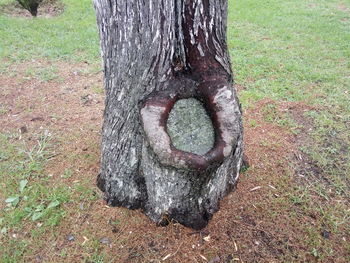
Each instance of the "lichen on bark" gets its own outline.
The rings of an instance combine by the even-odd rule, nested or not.
[[[209,151],[214,145],[215,135],[212,123],[201,102],[193,98],[183,99],[176,102],[169,115],[167,122],[167,130],[170,136],[173,146],[178,149],[184,151],[194,153],[199,155],[203,155]]]

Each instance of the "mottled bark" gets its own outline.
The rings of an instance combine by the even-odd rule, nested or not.
[[[104,65],[106,100],[102,138],[102,161],[98,184],[104,193],[109,205],[142,208],[152,220],[162,224],[171,219],[197,229],[203,228],[218,208],[220,199],[228,193],[236,184],[242,162],[242,127],[240,106],[233,86],[231,69],[226,44],[226,32],[227,0],[194,0],[190,1],[176,0],[124,0],[120,1],[104,0],[94,0]],[[183,151],[175,148],[167,132],[167,121],[169,113],[176,102],[186,98],[195,98],[202,102],[213,124],[215,135],[214,147],[203,155]]]

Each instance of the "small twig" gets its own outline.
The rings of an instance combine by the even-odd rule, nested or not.
[[[200,254],[199,255],[203,260],[208,261],[208,259],[204,256]]]
[[[56,153],[54,154],[53,154],[47,157],[48,160],[51,160],[60,155],[60,153]]]
[[[258,190],[262,188],[261,186],[257,186],[249,190],[252,191],[250,192]]]
[[[233,240],[234,245],[236,253],[238,251],[238,247],[235,241]]]
[[[274,188],[274,186],[269,184],[268,186],[272,189],[275,190],[277,190],[275,186]]]
[[[182,242],[174,253],[171,253],[165,256],[162,260],[163,261],[164,261],[169,258],[176,255],[180,249],[184,242]]]

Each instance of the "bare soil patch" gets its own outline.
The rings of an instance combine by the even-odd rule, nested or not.
[[[61,1],[57,0],[45,0],[39,5],[38,12],[38,17],[50,18],[53,17],[60,15],[64,10],[64,5]],[[33,18],[33,17],[28,10],[24,9],[17,1],[15,1],[8,4],[7,5],[1,6],[2,12],[10,16],[19,17],[29,18]]]
[[[343,2],[339,2],[341,3],[337,4],[336,8],[340,11],[347,13],[348,13],[350,12],[350,8],[348,8]]]
[[[305,226],[313,228],[318,224],[316,215],[305,214],[298,204],[290,203],[291,195],[295,186],[294,159],[298,152],[295,136],[285,127],[266,120],[266,113],[262,109],[272,103],[277,104],[277,115],[299,105],[280,103],[269,100],[259,101],[254,108],[245,111],[245,152],[249,160],[250,168],[241,175],[236,191],[228,195],[221,203],[221,207],[205,229],[198,231],[186,228],[178,224],[171,224],[166,227],[158,227],[140,211],[133,211],[122,208],[113,208],[106,206],[95,183],[99,168],[100,151],[99,146],[103,107],[102,74],[90,71],[90,66],[85,64],[55,63],[57,78],[43,82],[39,75],[28,75],[27,67],[50,68],[52,64],[46,61],[32,61],[27,63],[12,65],[7,74],[0,75],[0,85],[1,107],[5,109],[0,116],[1,133],[19,133],[25,128],[21,135],[28,143],[34,134],[41,130],[47,130],[53,134],[56,156],[47,163],[46,172],[50,177],[50,184],[63,184],[72,189],[73,193],[72,201],[65,205],[66,217],[54,233],[48,232],[44,234],[45,247],[38,247],[29,227],[19,234],[18,238],[29,239],[34,254],[34,258],[25,258],[29,262],[78,262],[91,262],[91,255],[104,255],[108,262],[211,262],[345,262],[344,251],[333,246],[336,252],[334,256],[321,260],[311,254],[309,244],[305,242],[307,234]],[[86,198],[76,189],[80,188],[93,191],[95,198]],[[321,231],[316,238],[322,242],[333,242],[340,237],[331,236],[329,240],[323,239]],[[66,170],[73,171],[69,176],[62,176]]]

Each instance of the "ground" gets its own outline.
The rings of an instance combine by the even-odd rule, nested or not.
[[[350,137],[350,2],[346,0],[293,0],[281,1],[229,0],[228,41],[236,83],[244,111],[245,149],[250,167],[241,173],[237,189],[224,199],[219,210],[206,228],[201,231],[194,231],[177,224],[157,228],[141,211],[106,207],[96,186],[96,179],[99,169],[101,124],[104,104],[103,75],[100,65],[97,34],[91,1],[63,0],[64,12],[57,16],[43,16],[34,19],[0,11],[0,187],[0,262],[297,262],[350,262],[350,158],[349,153]],[[2,6],[11,4],[12,0],[0,0]]]

